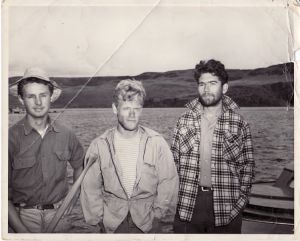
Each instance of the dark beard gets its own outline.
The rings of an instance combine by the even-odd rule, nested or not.
[[[215,106],[219,104],[222,99],[222,95],[220,98],[216,99],[215,99],[211,102],[207,103],[200,95],[198,99],[199,101],[202,105],[202,106],[206,107]]]

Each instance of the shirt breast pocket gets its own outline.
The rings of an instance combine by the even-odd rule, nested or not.
[[[18,188],[23,188],[30,187],[35,184],[35,180],[36,176],[35,172],[36,166],[35,168],[36,161],[36,157],[34,156],[25,156],[21,157],[16,157],[12,163],[13,173],[13,182],[15,187]]]
[[[240,137],[229,132],[230,131],[225,131],[224,134],[223,151],[223,155],[224,159],[234,161],[238,159],[241,153],[242,145],[242,143]]]
[[[14,169],[18,169],[16,170],[20,169],[29,168],[33,166],[36,162],[36,160],[35,156],[29,156],[25,157],[16,157],[13,162],[12,164],[13,168]]]
[[[56,179],[58,180],[62,180],[66,178],[67,174],[67,163],[70,159],[71,157],[71,153],[67,150],[57,150],[56,149],[55,154],[57,160],[53,160],[56,161],[55,167],[56,165]]]
[[[199,143],[197,141],[197,130],[184,127],[185,128],[182,128],[180,133],[181,137],[180,148],[180,152],[184,154],[187,154],[191,152],[196,148],[198,148]]]
[[[238,160],[240,158],[242,151],[242,143],[240,137],[229,132],[230,131],[225,131],[224,135],[223,150],[223,157],[228,165],[230,169],[233,174],[238,174],[239,163]]]

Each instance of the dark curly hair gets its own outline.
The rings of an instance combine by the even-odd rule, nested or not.
[[[212,59],[207,61],[201,60],[200,63],[195,66],[194,77],[198,84],[199,79],[203,73],[210,73],[218,77],[219,79],[222,83],[222,85],[228,82],[228,75],[225,69],[225,66],[219,61]]]
[[[35,77],[29,77],[31,78],[27,78],[22,80],[18,83],[18,95],[22,97],[20,98],[23,98],[23,88],[26,84],[31,83],[37,83],[47,85],[49,89],[50,93],[51,96],[53,93],[54,87],[52,83]]]

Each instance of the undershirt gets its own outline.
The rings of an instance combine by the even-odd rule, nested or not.
[[[201,116],[201,130],[200,151],[200,186],[208,187],[212,187],[211,176],[211,154],[212,148],[213,134],[219,115],[220,117],[221,111],[221,107],[219,107],[212,110],[206,111],[205,113],[204,109]]]
[[[134,137],[126,138],[122,137],[118,131],[116,131],[114,137],[115,147],[117,159],[119,160],[121,166],[122,172],[122,180],[121,180],[126,192],[127,196],[130,197],[132,193],[134,184],[136,179],[136,170],[137,162],[139,151],[140,138],[140,134],[138,131],[137,133]]]
[[[47,124],[44,130],[37,130],[37,131],[41,136],[42,139],[45,135],[49,125]]]

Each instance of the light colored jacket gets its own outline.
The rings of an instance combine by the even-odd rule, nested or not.
[[[81,204],[86,222],[93,225],[103,221],[106,232],[114,232],[125,218],[129,211],[136,226],[144,232],[150,232],[154,222],[172,223],[175,215],[178,195],[178,175],[171,151],[168,145],[162,136],[156,132],[146,127],[140,126],[141,137],[138,161],[137,162],[137,175],[132,194],[130,198],[127,197],[124,187],[121,182],[122,178],[122,172],[120,162],[116,159],[113,136],[114,137],[115,128],[108,130],[102,135],[92,141],[86,155],[86,160],[91,156],[97,156],[97,161],[91,166],[86,175],[81,186]]]

